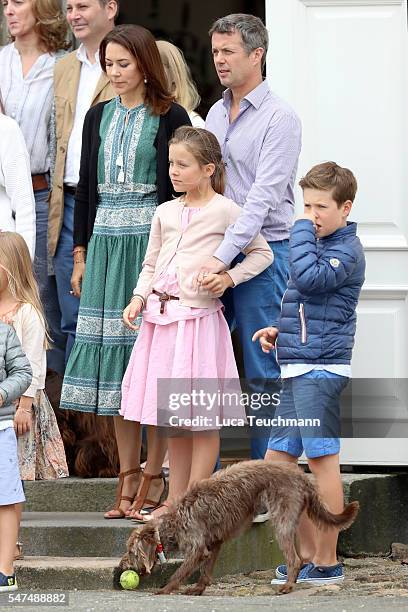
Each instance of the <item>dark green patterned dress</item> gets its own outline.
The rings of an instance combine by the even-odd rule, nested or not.
[[[121,103],[118,97],[106,105],[103,112],[100,128],[101,141],[98,164],[98,205],[93,234],[88,246],[86,269],[83,284],[75,342],[66,369],[60,407],[83,412],[93,412],[99,415],[117,415],[120,408],[121,398],[121,384],[137,334],[124,327],[122,314],[136,285],[147,246],[151,223],[157,204],[156,169],[156,150],[154,143],[159,125],[159,117],[151,115],[145,106],[141,105],[129,111]]]

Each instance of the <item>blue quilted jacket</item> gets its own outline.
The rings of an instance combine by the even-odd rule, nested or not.
[[[295,363],[350,364],[356,328],[356,309],[365,273],[365,260],[362,245],[356,234],[357,225],[352,222],[327,237],[317,240],[314,227],[311,221],[302,219],[296,222],[291,230],[289,259],[290,277],[282,302],[277,349],[278,361],[282,364]]]

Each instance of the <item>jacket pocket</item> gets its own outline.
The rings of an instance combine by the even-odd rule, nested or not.
[[[299,307],[300,331],[301,331],[301,342],[302,344],[306,344],[307,340],[307,329],[305,315],[304,308],[304,304],[300,302]]]

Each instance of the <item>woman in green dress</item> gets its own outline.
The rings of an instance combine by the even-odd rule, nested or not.
[[[84,122],[79,185],[77,189],[74,219],[74,267],[72,285],[74,295],[81,298],[75,343],[66,368],[61,399],[61,408],[113,417],[120,464],[118,491],[115,507],[105,514],[105,518],[120,518],[146,505],[158,504],[164,485],[161,474],[164,442],[152,436],[148,439],[150,460],[142,476],[140,468],[140,440],[135,422],[126,421],[118,415],[121,401],[121,385],[136,336],[125,327],[122,320],[122,312],[127,305],[138,279],[147,246],[151,222],[156,206],[172,198],[172,189],[168,174],[168,142],[176,128],[190,123],[186,110],[174,102],[167,89],[165,74],[153,34],[136,24],[117,27],[105,37],[100,48],[100,62],[118,96],[112,100],[96,105],[88,111]]]

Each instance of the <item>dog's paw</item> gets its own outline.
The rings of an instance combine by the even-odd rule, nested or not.
[[[163,587],[154,593],[156,594],[154,595],[169,595],[173,593],[173,589],[170,587],[170,588],[167,586]]]
[[[202,586],[194,585],[190,587],[189,587],[184,590],[183,595],[194,596],[198,596],[202,595],[205,589],[205,586]]]
[[[286,583],[284,584],[277,589],[276,595],[280,595],[287,594],[291,592],[292,592],[294,585],[290,583]]]

